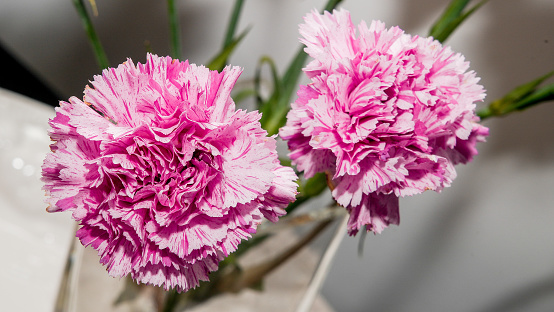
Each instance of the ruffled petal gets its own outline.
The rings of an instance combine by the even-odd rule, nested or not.
[[[77,233],[82,244],[96,249],[110,276],[121,277],[130,274],[136,281],[184,291],[197,286],[200,280],[207,280],[210,272],[217,270],[218,262],[236,250],[241,241],[249,239],[265,216],[273,222],[286,213],[284,209],[296,197],[296,176],[291,168],[281,167],[277,156],[275,139],[260,127],[258,112],[236,111],[230,93],[241,71],[239,67],[226,67],[221,73],[188,63],[148,54],[146,63],[134,65],[131,60],[117,67],[104,70],[85,91],[84,102],[72,97],[69,102],[62,102],[50,124],[50,136],[54,141],[43,165],[43,179],[48,196],[49,212],[70,210],[81,226]]]
[[[296,100],[287,116],[287,123],[280,133],[288,143],[293,164],[309,178],[319,171],[327,173],[331,181],[333,198],[351,212],[350,232],[354,234],[363,224],[378,232],[398,218],[372,217],[387,214],[374,211],[394,206],[392,197],[416,195],[427,190],[440,191],[451,184],[456,175],[454,164],[469,162],[477,152],[474,146],[488,135],[488,130],[479,124],[475,114],[475,103],[484,100],[484,90],[474,72],[468,71],[469,63],[461,56],[432,38],[412,37],[397,27],[387,28],[381,21],[373,21],[369,27],[363,22],[355,29],[347,10],[321,13],[313,12],[306,15],[304,24],[300,25],[301,42],[306,45],[305,51],[313,58],[304,69],[311,82],[306,86],[301,86]]]

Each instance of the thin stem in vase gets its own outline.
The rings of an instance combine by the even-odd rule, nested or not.
[[[169,21],[170,37],[170,53],[172,58],[181,59],[182,55],[180,39],[180,32],[178,16],[177,11],[175,5],[175,0],[167,0],[168,12]]]
[[[90,17],[85,7],[83,0],[73,0],[74,5],[81,20],[84,28],[87,34],[88,39],[92,46],[94,54],[100,69],[105,69],[109,67],[109,62],[101,43],[97,35],[93,25]]]

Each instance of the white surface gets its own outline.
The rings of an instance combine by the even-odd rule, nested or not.
[[[337,311],[554,311],[554,104],[550,104],[505,118],[485,122],[492,129],[489,141],[479,146],[481,153],[471,165],[458,167],[459,176],[452,186],[441,194],[429,193],[401,200],[401,225],[386,230],[379,236],[369,235],[366,240],[364,257],[357,258],[357,238],[346,238],[322,292]],[[488,91],[487,102],[495,99],[511,88],[554,69],[554,0],[504,0],[489,2],[448,40],[455,50],[464,54]],[[66,97],[82,94],[83,87],[97,72],[92,54],[70,2],[63,0],[19,1],[0,1],[0,39]],[[245,2],[245,11],[239,28],[254,26],[230,61],[246,69],[239,81],[244,82],[252,78],[258,57],[263,54],[272,55],[282,73],[298,46],[297,25],[309,9],[323,7],[323,0],[258,0]],[[121,63],[128,55],[137,61],[144,61],[143,40],[148,39],[157,53],[167,55],[167,23],[164,1],[134,0],[96,1],[101,15],[94,20],[113,64]],[[188,0],[179,2],[182,22],[183,47],[186,57],[197,63],[207,62],[219,47],[232,2],[228,0]],[[353,21],[381,19],[389,26],[398,25],[413,34],[424,34],[447,2],[443,0],[391,0],[385,1],[345,0],[342,6],[352,11]]]
[[[73,223],[68,215],[56,214],[48,214],[45,210],[44,193],[41,189],[40,174],[42,161],[47,152],[50,141],[46,133],[47,121],[53,114],[53,110],[45,105],[0,88],[0,245],[2,249],[2,256],[0,260],[0,295],[4,311],[52,311],[58,290],[73,230]]]

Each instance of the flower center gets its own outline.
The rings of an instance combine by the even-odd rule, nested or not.
[[[220,161],[218,157],[214,156],[201,146],[197,147],[191,154],[176,149],[175,145],[170,143],[164,143],[134,136],[125,140],[120,140],[107,148],[107,154],[102,157],[105,173],[112,185],[110,193],[118,200],[130,205],[144,207],[138,203],[144,202],[151,210],[170,212],[185,211],[194,203],[209,192],[207,186],[209,182],[220,175]]]

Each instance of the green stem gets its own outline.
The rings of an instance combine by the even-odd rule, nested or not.
[[[78,14],[80,17],[84,28],[87,34],[89,41],[92,45],[95,56],[100,69],[104,69],[109,67],[109,62],[99,39],[97,35],[89,15],[84,5],[83,0],[73,0],[73,2]]]
[[[244,1],[245,0],[236,0],[233,9],[232,13],[231,18],[228,25],[227,30],[224,41],[223,48],[224,48],[231,44],[235,35],[237,26]]]
[[[539,85],[554,75],[554,71],[551,72],[531,81],[518,86],[513,89],[501,98],[493,101],[485,108],[477,112],[477,115],[482,119],[484,119],[495,116],[502,116],[507,115],[515,111],[520,111],[543,102],[554,100],[554,83],[539,88]]]
[[[321,222],[317,225],[305,236],[298,241],[298,242],[281,253],[274,258],[264,263],[244,270],[236,269],[225,275],[219,282],[217,289],[218,292],[231,292],[236,293],[243,289],[261,282],[264,277],[282,264],[287,260],[294,255],[315,238],[330,224],[332,223],[333,219],[329,219]]]
[[[443,14],[432,27],[429,34],[431,36],[435,39],[442,43],[470,16],[475,12],[489,0],[483,0],[464,13],[465,7],[469,4],[470,0],[453,0],[447,8]]]
[[[324,8],[325,11],[332,11],[339,3],[343,1],[344,0],[329,0],[325,7]]]
[[[480,117],[481,121],[493,116],[495,116],[494,115],[490,108],[486,107],[476,112],[477,116]]]
[[[270,117],[262,117],[262,127],[271,135],[278,133],[279,129],[286,121],[286,115],[290,109],[290,101],[295,90],[296,90],[299,78],[302,71],[302,68],[308,56],[304,51],[304,47],[302,45],[299,49],[281,80],[282,86],[282,91],[275,107],[271,107],[271,113],[266,115]],[[326,4],[323,10],[326,11],[332,11],[343,0],[329,0]]]
[[[174,0],[167,0],[168,11],[170,34],[170,51],[172,58],[181,59],[182,55],[180,40],[180,36],[178,16]]]
[[[175,308],[178,301],[178,293],[174,290],[170,290],[166,292],[166,297],[165,297],[163,309],[157,309],[163,312],[172,312]]]

